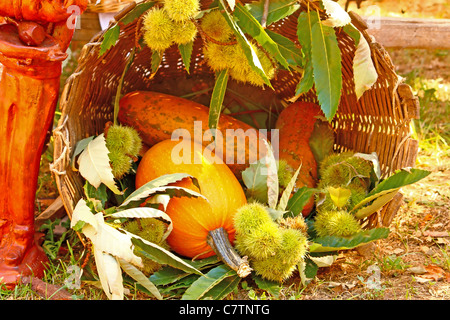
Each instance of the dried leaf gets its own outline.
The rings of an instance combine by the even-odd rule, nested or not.
[[[167,238],[171,232],[173,228],[173,224],[171,218],[164,212],[160,210],[154,208],[146,207],[142,207],[138,208],[134,208],[116,212],[110,216],[116,218],[140,218],[138,219],[147,218],[156,218],[164,220],[168,225],[167,229],[163,237],[163,240]]]
[[[117,188],[110,164],[110,160],[108,156],[109,152],[106,146],[106,141],[103,133],[96,138],[90,141],[78,159],[79,170],[81,175],[92,185],[97,189],[101,183],[105,184],[108,188],[116,194],[122,194],[122,192]]]
[[[163,299],[159,291],[155,285],[149,280],[150,279],[138,269],[132,265],[122,259],[119,258],[118,260],[122,268],[127,274],[144,287],[150,292],[158,299],[161,300]]]
[[[358,100],[362,96],[365,91],[371,88],[378,78],[378,74],[373,63],[371,55],[371,51],[369,45],[363,36],[361,36],[357,47],[355,53],[353,64],[355,91]]]
[[[351,19],[349,15],[337,2],[330,0],[322,0],[323,5],[326,12],[329,17],[327,20],[323,21],[323,25],[324,24],[331,27],[342,27],[350,23]]]
[[[93,247],[94,255],[96,263],[97,270],[103,290],[110,300],[123,300],[124,291],[123,282],[120,265],[115,257],[103,252],[94,246]]]

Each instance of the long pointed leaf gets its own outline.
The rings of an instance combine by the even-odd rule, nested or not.
[[[193,49],[193,41],[190,42],[186,44],[180,44],[178,47],[183,63],[188,74],[190,73],[190,69],[191,57]]]
[[[242,278],[237,275],[233,275],[235,276],[228,277],[219,282],[218,284],[213,287],[204,295],[202,299],[222,300],[224,298],[230,293],[234,291],[236,289]]]
[[[267,18],[266,25],[267,26],[284,18],[290,15],[298,10],[300,6],[296,0],[278,0],[276,1],[270,1],[269,6]],[[264,5],[267,0],[261,0],[253,2],[245,4],[246,7],[259,23],[262,23],[262,18],[264,14]]]
[[[174,183],[180,181],[185,178],[189,178],[193,179],[194,185],[198,185],[196,179],[188,174],[180,173],[173,174],[169,174],[161,176],[153,180],[148,182],[137,189],[127,197],[121,205],[122,208],[130,203],[130,202],[135,201],[149,197],[152,194],[162,191],[161,187],[167,187],[168,184]]]
[[[208,124],[210,129],[217,129],[218,125],[223,102],[227,87],[229,75],[228,74],[228,70],[224,69],[218,73],[216,79],[210,103]]]
[[[115,218],[159,218],[164,220],[168,225],[167,229],[164,235],[163,234],[163,239],[166,239],[171,232],[173,228],[173,224],[171,218],[164,212],[160,210],[154,208],[144,207],[139,208],[134,208],[116,212],[110,215],[110,217]]]
[[[311,52],[312,34],[312,26],[318,23],[319,19],[317,12],[314,11],[310,12],[303,12],[299,15],[297,23],[297,36],[303,52],[305,61],[304,73],[302,78],[297,86],[296,91],[296,96],[307,92],[312,88],[314,84],[313,71],[312,56]]]
[[[138,269],[132,265],[122,259],[119,258],[118,260],[123,271],[124,271],[131,277],[145,288],[157,298],[157,299],[162,300],[162,297],[157,287]]]
[[[334,29],[328,26],[324,26],[320,23],[316,23],[311,27],[312,37],[311,50],[314,78],[314,82],[321,108],[328,120],[332,120],[337,110],[340,101],[342,85],[341,54]]]
[[[287,38],[277,33],[267,29],[265,30],[267,34],[278,46],[280,52],[284,57],[289,64],[289,65],[304,66],[304,61],[303,56],[301,50],[294,42]]]
[[[365,230],[358,233],[348,238],[332,236],[326,236],[312,239],[312,241],[309,247],[309,252],[332,252],[334,251],[351,249],[378,239],[387,238],[389,234],[389,228],[374,228],[376,229]]]
[[[404,186],[412,184],[428,176],[431,172],[424,170],[412,168],[408,170],[397,170],[394,174],[380,182],[361,202],[354,206],[351,212],[355,213],[355,217],[362,218],[368,215],[369,210],[374,210],[378,206],[383,205],[393,198],[399,189]],[[364,206],[369,203],[377,199],[377,198],[381,198],[378,202],[374,202],[372,206],[368,209],[361,211]]]
[[[233,31],[236,37],[237,42],[241,47],[251,67],[263,80],[265,84],[272,88],[270,81],[264,71],[260,61],[255,51],[252,47],[249,41],[239,26],[235,21],[232,15],[228,11],[224,2],[224,0],[219,0],[219,7],[226,21]]]
[[[286,210],[288,203],[288,202],[291,197],[292,190],[294,189],[301,167],[301,164],[298,169],[296,171],[291,179],[283,192],[276,210],[284,211]]]
[[[286,69],[289,69],[289,64],[281,53],[279,49],[277,44],[269,37],[265,30],[261,25],[252,15],[245,6],[241,4],[237,4],[234,12],[234,16],[238,19],[238,24],[244,32],[250,35]]]
[[[145,240],[132,237],[131,241],[136,247],[140,248],[139,253],[161,264],[166,264],[189,273],[195,273],[193,274],[203,275],[201,271],[191,265],[169,251],[162,248],[155,244]]]
[[[181,299],[184,300],[196,300],[200,299],[210,290],[216,285],[220,283],[224,279],[236,275],[236,272],[225,265],[221,265],[210,270],[206,275],[206,277],[201,277],[190,286],[185,292]]]

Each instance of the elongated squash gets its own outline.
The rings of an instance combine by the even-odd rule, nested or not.
[[[263,140],[267,137],[256,129],[230,116],[222,114],[219,120],[218,129],[221,134],[216,133],[216,144],[212,146],[213,140],[211,134],[208,130],[209,108],[205,106],[183,98],[156,92],[146,91],[136,91],[128,94],[121,98],[118,118],[121,123],[135,128],[139,133],[144,143],[151,147],[162,140],[173,139],[178,140],[180,136],[184,137],[188,135],[191,139],[204,145],[212,147],[216,155],[223,159],[237,177],[241,179],[241,173],[252,162],[257,160],[265,154],[265,146]]]
[[[317,116],[321,115],[321,107],[313,103],[305,102],[295,102],[286,108],[280,113],[276,123],[276,127],[279,131],[279,158],[285,160],[295,171],[301,164],[301,169],[295,186],[299,188],[305,186],[315,189],[318,178],[317,171],[317,164],[309,145],[309,140],[313,131],[315,122]],[[302,211],[304,216],[309,215],[314,205],[314,197],[312,197]]]

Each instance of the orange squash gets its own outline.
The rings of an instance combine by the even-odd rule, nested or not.
[[[238,208],[246,204],[246,197],[240,184],[229,168],[216,156],[210,153],[200,144],[186,140],[178,141],[166,140],[156,144],[145,153],[138,166],[136,177],[136,187],[138,188],[149,181],[166,174],[179,173],[186,173],[196,178],[200,191],[190,178],[186,178],[173,185],[184,187],[199,192],[206,197],[208,201],[202,198],[178,197],[172,197],[166,209],[166,213],[171,217],[173,224],[173,229],[167,240],[172,250],[180,255],[191,258],[205,258],[216,254],[227,263],[235,258],[230,258],[226,252],[217,252],[216,248],[224,246],[227,250],[235,251],[232,247],[235,232],[233,224],[233,217]],[[184,161],[179,163],[178,155],[184,156]],[[230,267],[239,268],[239,260],[236,265]]]
[[[206,146],[213,141],[203,135],[208,130],[209,108],[190,100],[162,93],[147,91],[135,91],[127,94],[121,98],[118,119],[121,123],[135,128],[139,133],[144,143],[150,146],[167,139],[171,139],[173,132],[178,129],[186,129],[192,139]],[[260,157],[258,153],[261,146],[261,156],[265,156],[265,145],[261,139],[266,139],[265,135],[249,125],[225,114],[221,114],[218,125],[218,129],[224,138],[220,148],[215,149],[216,155],[221,158],[240,180],[242,171],[247,168],[252,160],[257,161]],[[235,142],[225,144],[227,132],[236,138]],[[196,120],[200,124],[198,132],[194,129]],[[240,152],[239,146],[244,146],[244,152]]]
[[[320,106],[309,102],[295,102],[283,110],[279,115],[276,124],[276,129],[279,129],[279,158],[285,160],[295,171],[301,164],[301,169],[295,186],[299,188],[304,186],[312,188],[316,187],[317,179],[317,164],[309,145],[309,140],[314,129],[314,124],[317,119],[316,117],[322,114]],[[314,205],[314,196],[309,201],[305,206],[302,212],[304,216],[308,216],[312,210]]]

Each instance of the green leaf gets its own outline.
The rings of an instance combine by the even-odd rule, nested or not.
[[[155,51],[157,50],[153,51],[152,52],[151,61],[151,65],[152,73],[156,73],[158,70],[161,63],[162,57],[162,56],[159,51]]]
[[[290,39],[270,30],[266,29],[267,34],[278,46],[280,52],[286,60],[291,66],[304,66],[304,59],[300,48],[292,41]]]
[[[305,71],[302,78],[297,86],[296,91],[296,96],[307,92],[313,87],[314,83],[313,70],[311,49],[312,37],[312,26],[316,24],[319,20],[318,12],[312,11],[311,13],[303,12],[299,15],[297,23],[297,36],[303,52],[305,61],[304,66]]]
[[[398,170],[392,175],[382,181],[368,194],[366,198],[356,205],[352,210],[356,217],[360,219],[368,215],[369,209],[367,209],[360,211],[362,207],[380,197],[379,201],[370,206],[371,210],[376,210],[376,206],[382,206],[393,198],[400,188],[414,183],[428,176],[432,172],[424,170],[412,168],[408,169],[407,168]]]
[[[228,74],[228,70],[224,69],[217,74],[215,84],[212,95],[210,103],[208,124],[210,129],[217,129],[223,102],[227,87],[229,75]]]
[[[398,190],[394,188],[394,191],[386,191],[386,193],[383,192],[377,195],[373,201],[373,202],[368,205],[361,208],[355,212],[355,218],[359,219],[363,219],[378,211],[379,210],[386,204],[395,197],[395,196],[398,192]]]
[[[103,209],[109,197],[108,196],[107,188],[105,184],[101,184],[97,189],[88,182],[90,181],[86,181],[84,187],[83,187],[87,202],[92,202],[93,205],[95,205],[94,202],[99,201],[101,204],[101,208]],[[96,210],[97,212],[100,210]]]
[[[131,53],[127,60],[126,64],[121,76],[116,92],[114,104],[114,111],[113,120],[115,125],[118,125],[118,121],[117,119],[119,111],[120,105],[121,93],[125,76],[134,60],[135,54],[135,48],[133,47],[131,51]]]
[[[212,300],[221,300],[226,297],[229,293],[233,292],[237,287],[242,278],[237,275],[233,275],[235,276],[228,277],[224,279],[221,281],[207,292],[202,298],[204,301],[205,299]]]
[[[246,7],[241,4],[237,4],[234,12],[234,16],[238,19],[237,22],[243,31],[251,36],[269,53],[281,64],[284,68],[289,69],[289,64],[281,53],[276,43],[268,35],[265,30],[261,25],[252,15],[247,9]]]
[[[251,67],[263,80],[265,84],[272,88],[270,81],[264,71],[260,61],[255,51],[252,47],[249,41],[246,37],[244,33],[239,26],[235,21],[231,13],[229,13],[223,0],[219,0],[219,7],[225,19],[230,27],[233,31],[236,37],[237,42],[241,47]]]
[[[297,96],[303,94],[307,92],[312,88],[314,84],[313,69],[311,59],[312,58],[309,57],[305,58],[305,67],[303,75],[296,88],[296,94]]]
[[[321,23],[317,23],[312,26],[311,32],[312,36],[311,50],[314,78],[314,82],[317,93],[320,106],[326,117],[330,121],[333,119],[338,107],[341,95],[342,83],[341,54],[334,29],[332,27],[324,26]]]
[[[219,265],[208,272],[205,277],[201,277],[196,281],[188,288],[184,294],[181,299],[184,300],[196,300],[200,299],[210,290],[219,283],[226,278],[231,277],[236,275],[236,272],[225,265]]]
[[[156,285],[157,286],[164,286],[176,282],[190,274],[182,270],[168,266],[165,266],[150,276],[150,281]]]
[[[103,55],[104,53],[112,47],[115,46],[116,43],[119,38],[120,32],[120,27],[117,23],[115,26],[106,31],[103,37],[103,40],[100,47],[99,56]]]
[[[319,268],[316,263],[306,256],[305,259],[301,261],[298,265],[299,274],[301,279],[302,285],[305,286],[311,281],[313,280],[317,273]]]
[[[297,11],[300,7],[298,1],[288,0],[279,0],[277,1],[270,1],[269,4],[268,14],[267,18],[266,25],[267,26],[284,18],[288,16]],[[260,1],[250,2],[245,5],[247,9],[258,22],[262,24],[262,18],[264,14],[264,8],[265,0],[258,0]]]
[[[242,179],[246,187],[247,187],[246,194],[248,198],[252,198],[259,201],[263,203],[267,203],[268,197],[267,175],[263,173],[265,169],[265,165],[262,161],[258,160],[257,162],[249,165],[242,173]]]
[[[159,286],[162,285],[167,285],[175,282],[191,274],[179,269],[169,266],[165,266],[156,272],[151,275],[150,279],[154,284]],[[199,260],[193,260],[180,259],[190,264],[193,267],[199,270],[202,270],[218,264],[220,261],[216,255],[211,257]]]
[[[263,278],[259,276],[253,275],[252,278],[255,282],[257,286],[261,289],[266,291],[276,298],[278,297],[283,287],[280,283],[273,281],[268,280]]]
[[[183,63],[188,74],[189,72],[190,74],[190,67],[191,57],[193,49],[193,41],[190,42],[186,44],[180,44],[178,47],[180,54],[182,58]]]
[[[123,17],[119,20],[122,24],[126,25],[132,22],[136,19],[138,18],[155,4],[155,2],[146,2],[139,4],[133,9]]]
[[[88,145],[95,137],[96,136],[90,136],[90,137],[80,140],[76,143],[74,152],[73,153],[71,159],[72,170],[77,170],[75,167],[75,159]]]
[[[160,247],[153,243],[146,241],[145,242],[138,238],[132,237],[131,242],[137,247],[136,251],[142,255],[157,262],[161,264],[166,264],[173,267],[184,271],[190,273],[198,274],[203,276],[202,272],[197,269],[190,264],[185,261],[172,253]]]
[[[286,209],[290,212],[295,216],[300,215],[304,207],[308,202],[313,194],[319,190],[311,188],[305,187],[303,187],[298,190],[295,193],[289,200]]]
[[[350,23],[351,24],[348,24],[343,27],[343,31],[349,35],[354,41],[355,45],[355,49],[358,45],[360,40],[361,34],[359,30]]]
[[[389,234],[389,228],[373,228],[375,229],[366,230],[359,232],[351,237],[348,238],[332,236],[326,236],[312,239],[309,249],[310,252],[331,252],[341,250],[346,250],[351,249],[378,239],[387,238]]]

